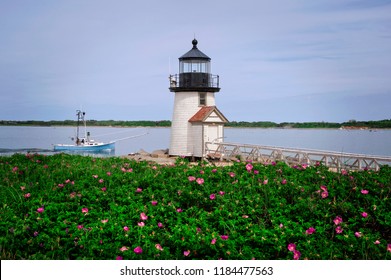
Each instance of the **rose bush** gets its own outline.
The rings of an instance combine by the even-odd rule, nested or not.
[[[0,259],[260,259],[391,259],[391,213],[390,209],[391,181],[391,168],[387,166],[378,171],[332,172],[323,166],[288,166],[283,163],[264,164],[245,162],[234,162],[232,166],[218,167],[202,162],[190,164],[184,159],[179,159],[175,165],[167,166],[146,162],[138,162],[118,157],[98,158],[61,154],[50,156],[34,154],[23,155],[18,154],[8,157],[0,157]]]

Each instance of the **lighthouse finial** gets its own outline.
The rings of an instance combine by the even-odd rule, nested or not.
[[[193,47],[193,48],[197,48],[198,41],[194,38],[192,41]]]

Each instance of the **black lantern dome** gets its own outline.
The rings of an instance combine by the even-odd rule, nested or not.
[[[179,74],[174,75],[170,75],[170,91],[195,91],[216,92],[220,90],[219,85],[219,76],[211,74],[211,58],[198,49],[197,45],[198,41],[194,38],[192,41],[193,46],[192,49],[180,57],[179,58]]]

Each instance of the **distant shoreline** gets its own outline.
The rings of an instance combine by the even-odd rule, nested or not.
[[[229,126],[225,126],[224,129],[254,129],[275,130],[273,129],[280,130],[330,130],[353,131],[371,131],[386,130],[390,130],[391,128],[367,128],[363,129],[357,128],[350,129],[340,128],[314,127],[310,128],[302,127],[303,128],[291,127],[255,127],[237,126],[233,127]],[[72,125],[21,125],[23,124],[15,125],[6,125],[0,124],[0,127],[30,127],[41,128],[39,127],[46,128],[76,128]],[[149,126],[103,126],[91,125],[86,128],[127,128],[131,129],[144,128],[150,128],[159,129],[172,128],[169,126],[157,126],[153,127]]]
[[[356,130],[388,129],[391,129],[391,119],[387,120],[369,121],[359,121],[351,120],[347,122],[340,123],[328,122],[286,122],[278,123],[267,121],[256,121],[252,122],[242,121],[232,121],[224,125],[227,128],[268,128],[291,129],[333,129]],[[87,120],[87,127],[107,127],[130,128],[142,127],[165,128],[171,127],[171,121],[167,120],[153,121],[140,120],[142,121],[123,121],[105,120],[101,121],[93,120]],[[77,122],[73,120],[55,121],[40,121],[32,120],[24,121],[0,120],[0,126],[24,126],[47,127],[73,127],[77,125]]]

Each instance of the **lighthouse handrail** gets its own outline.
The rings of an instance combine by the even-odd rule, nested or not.
[[[360,154],[331,151],[327,151],[310,149],[292,148],[273,146],[256,145],[222,142],[205,142],[205,157],[211,157],[228,160],[238,156],[243,157],[247,160],[264,161],[283,161],[289,163],[299,163],[312,164],[320,161],[329,167],[352,169],[358,170],[367,168],[377,170],[383,165],[391,165],[391,156],[385,156]]]
[[[183,84],[180,78],[180,75],[182,74],[172,74],[170,75],[169,76],[169,80],[170,88],[176,88],[187,87],[187,85]],[[195,74],[204,74],[208,75],[207,87],[212,88],[219,88],[219,75],[217,75],[206,73],[198,73],[198,72]],[[191,83],[190,87],[205,87],[205,84],[198,85],[195,83]],[[185,74],[189,74],[187,73],[182,73]]]

